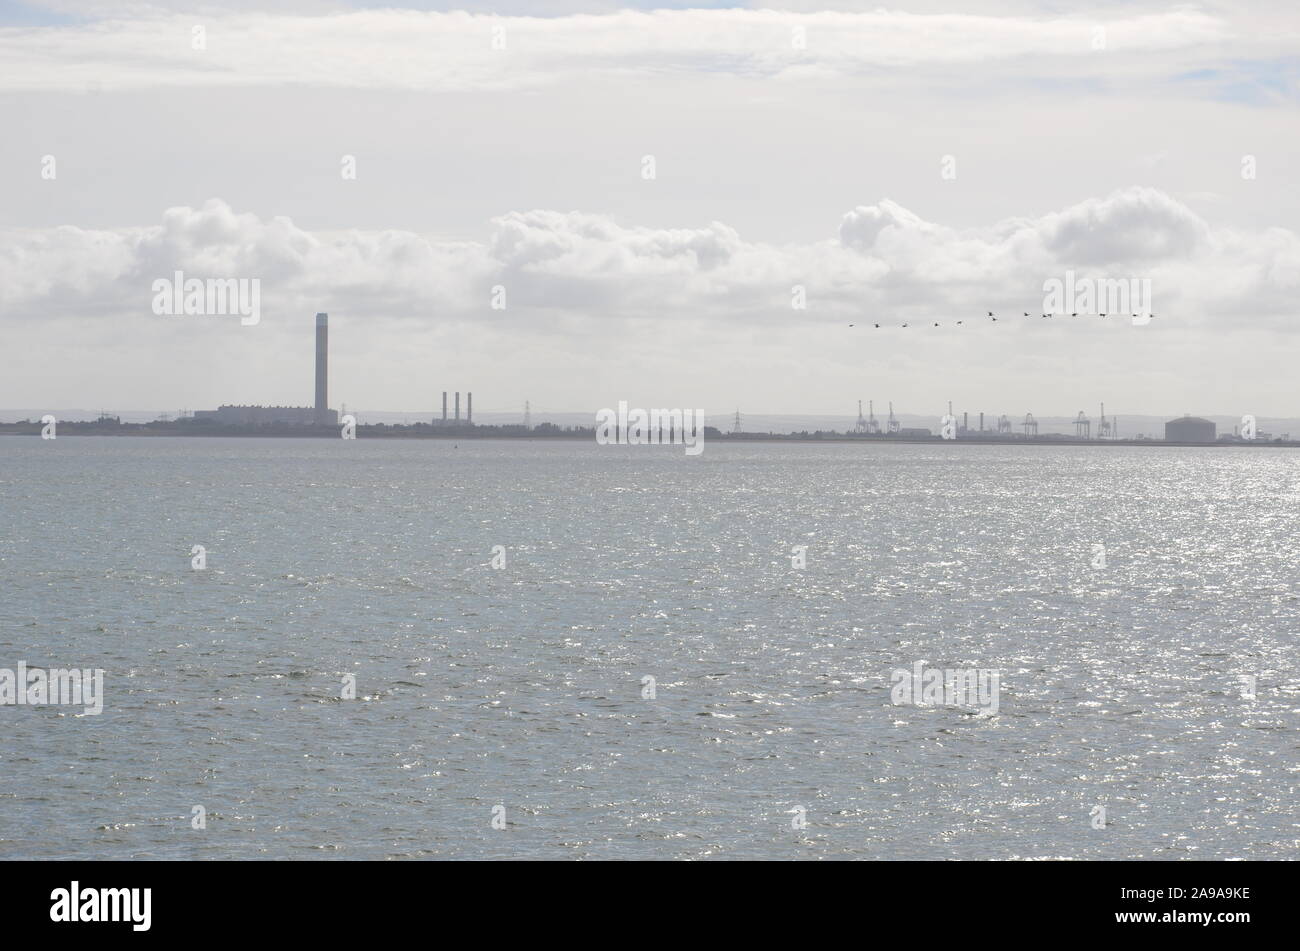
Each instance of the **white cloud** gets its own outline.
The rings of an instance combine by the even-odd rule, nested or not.
[[[1186,207],[1163,193],[1152,189],[1134,189],[1105,199],[1085,201],[1058,215],[1048,216],[1044,223],[1046,245],[1055,255],[1082,265],[1100,265],[1116,263],[1143,265],[1150,261],[1195,258],[1211,239],[1210,228]]]
[[[0,88],[82,90],[91,82],[110,89],[162,86],[300,84],[334,87],[458,90],[519,88],[576,76],[681,73],[727,73],[750,77],[821,79],[927,66],[989,69],[994,63],[1022,70],[1028,58],[1045,74],[1079,62],[1110,76],[1131,72],[1165,75],[1175,62],[1162,54],[1243,52],[1242,41],[1222,18],[1186,9],[1110,18],[914,14],[892,11],[791,13],[745,9],[627,11],[542,18],[402,10],[371,10],[308,16],[217,11],[203,16],[146,10],[133,17],[38,29],[0,28]],[[205,49],[194,50],[191,39],[195,24],[205,30]],[[1105,29],[1105,52],[1093,49],[1098,26]],[[502,30],[505,49],[493,49],[493,29]],[[794,43],[794,28],[803,29],[805,46]]]
[[[158,225],[107,232],[68,227],[0,233],[0,302],[8,314],[28,316],[147,314],[152,280],[181,269],[190,277],[260,277],[264,298],[285,311],[331,309],[333,300],[378,318],[476,319],[486,311],[490,286],[501,283],[509,290],[509,318],[526,330],[529,318],[550,311],[581,319],[689,318],[720,322],[840,320],[867,310],[885,316],[977,315],[987,308],[1039,308],[1042,282],[1072,269],[1080,276],[1152,279],[1158,307],[1190,328],[1230,313],[1265,326],[1292,327],[1295,288],[1300,280],[1300,237],[1285,228],[1252,232],[1213,228],[1174,198],[1153,189],[1132,188],[1035,218],[1003,221],[978,229],[956,229],[926,221],[890,200],[845,213],[837,237],[809,244],[781,246],[751,242],[723,223],[669,229],[628,226],[601,215],[541,210],[506,214],[491,221],[491,235],[483,242],[451,241],[403,231],[310,233],[282,216],[263,220],[213,199],[200,208],[168,208]],[[796,283],[807,287],[810,310],[791,314],[789,289]]]

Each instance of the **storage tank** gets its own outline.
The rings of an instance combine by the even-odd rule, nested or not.
[[[1216,424],[1212,421],[1197,417],[1185,416],[1178,419],[1172,420],[1165,424],[1165,440],[1169,442],[1194,443],[1213,443],[1216,439]]]

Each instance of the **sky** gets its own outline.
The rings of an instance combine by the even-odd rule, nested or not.
[[[443,390],[474,391],[478,412],[585,412],[616,405],[703,408],[707,414],[854,414],[859,399],[935,417],[954,406],[1006,415],[1068,416],[1103,401],[1133,414],[1300,416],[1294,367],[1300,312],[1300,8],[1284,3],[936,3],[900,7],[792,2],[779,11],[712,4],[509,3],[136,3],[108,0],[0,3],[0,406],[170,410],[236,403],[307,405],[312,399],[314,313],[330,313],[332,405],[432,413]],[[259,280],[261,319],[154,313],[154,282],[180,272],[187,278]],[[1149,281],[1152,321],[1136,325],[1124,314],[1041,317],[1050,281]]]

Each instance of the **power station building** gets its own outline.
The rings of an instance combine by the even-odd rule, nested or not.
[[[338,412],[328,408],[328,314],[317,313],[315,323],[315,404],[311,407],[264,406],[256,405],[222,405],[216,410],[198,410],[193,415],[196,422],[211,422],[221,425],[240,425],[245,426],[268,425],[321,426],[338,427]]]
[[[1197,417],[1186,416],[1165,423],[1165,441],[1169,442],[1192,443],[1212,443],[1216,441],[1216,424],[1212,421]]]
[[[467,393],[466,417],[462,420],[460,409],[460,391],[454,393],[454,418],[448,419],[447,391],[442,391],[442,402],[441,419],[434,418],[432,425],[436,427],[459,426],[472,426],[472,392]]]
[[[222,405],[216,410],[196,410],[193,417],[198,421],[211,421],[221,425],[313,425],[317,414],[313,407],[295,407],[248,405]]]

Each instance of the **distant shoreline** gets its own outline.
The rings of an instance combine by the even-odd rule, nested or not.
[[[992,434],[986,431],[946,440],[936,435],[855,434],[838,432],[764,433],[723,433],[711,427],[705,427],[704,443],[736,444],[785,442],[812,443],[964,445],[1013,446],[1017,445],[1050,446],[1229,447],[1300,447],[1300,441],[1227,439],[1210,442],[1171,442],[1160,439],[1083,439],[1061,435],[1024,436]],[[218,426],[205,424],[68,422],[58,422],[56,435],[163,438],[174,437],[215,438],[287,438],[340,439],[339,429],[332,427],[274,425],[254,426]],[[357,424],[356,438],[376,439],[465,440],[595,441],[595,428],[563,428],[545,423],[528,430],[521,426],[432,426],[428,424]],[[0,436],[41,436],[41,423],[0,423]]]

